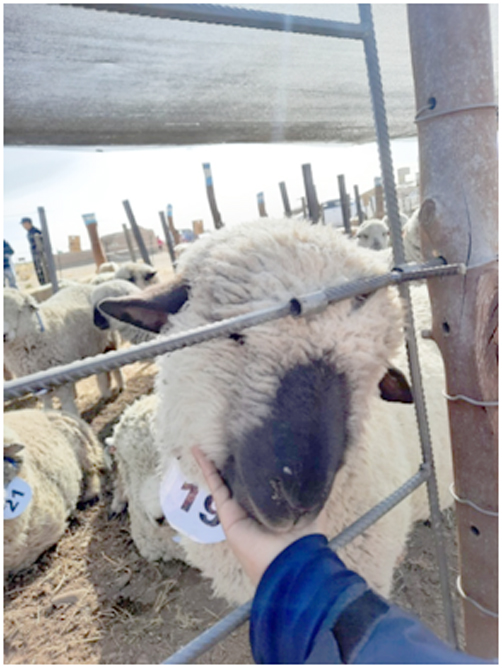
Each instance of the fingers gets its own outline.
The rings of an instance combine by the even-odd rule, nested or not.
[[[198,446],[194,446],[192,449],[192,453],[202,471],[217,507],[221,506],[226,500],[230,498],[230,493],[226,485],[222,479],[213,462],[208,459]]]

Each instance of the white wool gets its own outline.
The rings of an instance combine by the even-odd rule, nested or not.
[[[327,503],[330,539],[411,477],[419,469],[420,451],[414,405],[387,403],[379,397],[378,384],[390,364],[407,373],[401,302],[394,287],[377,291],[360,304],[348,299],[331,305],[321,312],[297,318],[290,316],[244,330],[244,345],[224,337],[161,356],[156,384],[157,407],[155,450],[161,476],[175,456],[188,480],[204,484],[190,450],[196,444],[221,468],[229,455],[227,443],[241,443],[244,435],[267,419],[281,378],[299,364],[320,359],[345,374],[350,389],[349,442],[344,464],[337,474]],[[190,286],[189,300],[178,313],[170,316],[165,331],[174,334],[218,320],[280,303],[323,288],[388,271],[385,255],[358,246],[328,227],[299,221],[269,219],[218,231],[185,251],[179,261],[177,278]],[[425,489],[421,488],[339,553],[350,568],[355,568],[380,594],[389,595],[394,566],[403,552],[413,520],[428,517]],[[443,363],[434,343],[420,339],[420,354],[435,450],[442,507],[450,502],[448,487],[452,478],[448,427],[445,401],[440,392],[444,387]],[[253,595],[252,586],[225,543],[204,546],[182,538],[187,561],[211,578],[215,592],[238,604]],[[430,309],[425,286],[413,289],[417,331],[430,327]]]
[[[32,499],[23,513],[14,519],[4,520],[4,574],[15,573],[30,566],[44,551],[56,543],[65,531],[68,519],[75,509],[78,501],[87,501],[97,498],[100,492],[100,471],[104,465],[102,448],[89,426],[74,416],[60,412],[23,409],[4,413],[4,456],[10,456],[10,452],[15,452],[14,458],[17,463],[15,474],[31,487]]]

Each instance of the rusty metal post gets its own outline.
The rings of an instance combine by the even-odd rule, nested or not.
[[[310,164],[303,164],[302,168],[307,204],[308,212],[308,216],[313,224],[318,223],[320,216],[320,208],[317,197],[316,191],[313,180],[312,172]]]
[[[280,182],[279,185],[280,190],[283,203],[284,211],[284,215],[289,218],[292,216],[292,213],[289,200],[285,182]]]
[[[134,250],[134,249],[130,235],[127,227],[124,223],[122,226],[123,227],[124,235],[129,252],[132,261],[136,263],[136,256]]]
[[[363,223],[364,221],[364,215],[362,209],[358,186],[354,184],[354,193],[357,213],[359,224],[359,225]]]
[[[257,194],[257,200],[259,213],[260,217],[267,217],[268,215],[266,211],[265,206],[264,194],[265,193],[261,192]]]
[[[174,245],[172,237],[169,229],[167,224],[165,215],[163,211],[160,211],[159,214],[163,231],[174,272],[176,269],[176,259],[174,249]]]
[[[175,245],[179,244],[181,240],[180,239],[180,234],[177,230],[174,225],[173,218],[173,208],[171,204],[167,204],[167,219],[170,231]]]
[[[205,178],[207,194],[210,207],[214,223],[215,228],[218,229],[222,228],[225,225],[222,221],[220,213],[217,207],[214,191],[214,189],[211,168],[210,163],[203,163],[203,167]]]
[[[375,177],[374,184],[375,182],[375,207],[374,214],[376,218],[382,219],[385,215],[383,186],[381,177]]]
[[[138,225],[136,221],[129,202],[128,200],[124,200],[123,203],[125,210],[139,250],[142,258],[145,263],[151,265],[151,262],[144,242]]]
[[[459,536],[460,568],[459,590],[463,599],[466,649],[470,653],[487,659],[498,656],[498,376],[498,289],[497,256],[498,187],[497,126],[488,4],[409,4],[408,13],[417,114],[422,204],[419,217],[422,249],[426,259],[438,254],[450,262],[463,262],[468,266],[465,276],[446,280],[432,279],[429,283],[433,316],[433,336],[442,353],[445,365],[454,468],[457,524]]]
[[[345,232],[349,237],[351,236],[350,217],[350,211],[348,205],[347,199],[347,195],[345,183],[345,178],[343,174],[337,177],[338,181],[338,185],[340,198],[340,203],[342,214],[342,218]]]
[[[49,230],[46,219],[45,211],[44,207],[38,207],[38,212],[41,225],[43,248],[43,253],[42,258],[45,259],[44,266],[44,274],[47,270],[47,279],[52,283],[52,293],[55,294],[59,289],[56,270],[50,238]]]
[[[102,264],[106,262],[107,258],[97,231],[97,221],[94,214],[83,214],[83,219],[90,239],[93,255],[97,268]]]

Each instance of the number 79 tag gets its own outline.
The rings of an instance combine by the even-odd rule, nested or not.
[[[225,535],[218,518],[211,494],[206,488],[188,482],[181,471],[176,459],[173,459],[161,483],[160,490],[160,502],[165,517],[171,526],[178,531],[199,543],[215,543],[225,540]]]

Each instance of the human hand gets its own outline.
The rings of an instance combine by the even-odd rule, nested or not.
[[[270,563],[287,547],[301,537],[316,533],[325,534],[326,517],[324,509],[311,523],[300,528],[291,530],[286,533],[276,533],[259,524],[256,520],[249,516],[245,509],[232,497],[230,491],[214,465],[196,445],[192,452],[202,472],[213,497],[221,524],[231,548],[237,558],[254,585],[257,585]]]

